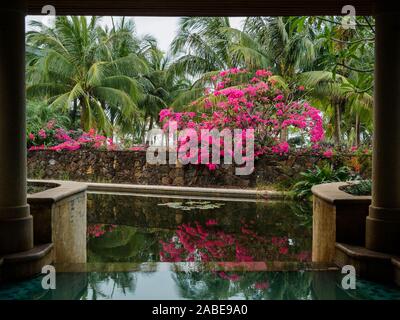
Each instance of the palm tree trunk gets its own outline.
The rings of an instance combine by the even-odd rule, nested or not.
[[[76,120],[78,104],[77,99],[74,99],[73,103],[73,107],[72,111],[70,115],[72,125],[74,126]]]
[[[334,102],[335,117],[334,132],[334,139],[335,145],[340,146],[341,142],[341,112],[340,103],[336,102]]]
[[[355,146],[358,148],[360,145],[361,126],[360,119],[360,115],[358,114],[356,114],[355,132],[356,137]]]
[[[141,132],[141,140],[144,145],[146,143],[145,138],[146,140],[146,135],[147,119],[148,115],[149,114],[145,113],[143,126]]]
[[[87,109],[87,107],[85,103],[84,99],[80,99],[81,110],[80,119],[80,126],[83,131],[85,131],[85,130],[86,125],[85,120],[86,122],[85,117]]]

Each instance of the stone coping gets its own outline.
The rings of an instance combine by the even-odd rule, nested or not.
[[[234,272],[244,272],[299,271],[338,271],[338,267],[334,264],[328,263],[298,262],[271,261],[267,262],[263,261],[256,261],[252,262],[203,262],[199,263],[193,262],[166,262],[144,263],[96,263],[72,264],[56,263],[55,266],[58,272],[142,272],[167,271],[184,272],[188,271],[203,272],[217,271]]]
[[[56,202],[78,192],[87,190],[93,192],[116,193],[124,193],[168,195],[193,196],[218,198],[222,197],[240,199],[256,199],[279,200],[283,199],[287,196],[285,192],[266,190],[238,189],[209,188],[195,187],[164,186],[156,185],[117,184],[109,183],[102,183],[80,182],[52,180],[28,180],[29,183],[53,185],[56,187],[37,193],[28,195],[29,202],[46,202],[51,201]]]
[[[362,196],[352,195],[341,190],[339,188],[348,184],[345,182],[335,182],[333,183],[329,183],[313,186],[311,190],[314,196],[316,196],[324,200],[329,203],[334,204],[367,204],[367,205],[371,203],[371,196]]]
[[[196,196],[215,197],[227,197],[241,199],[267,199],[276,200],[285,198],[285,192],[261,190],[237,189],[210,188],[194,187],[163,186],[155,185],[145,185],[123,184],[101,183],[85,183],[88,187],[88,191],[103,192],[128,193],[170,195]]]
[[[48,185],[52,185],[55,187],[33,194],[28,194],[27,198],[29,203],[45,203],[50,202],[54,203],[62,200],[70,196],[87,190],[87,185],[84,183],[68,181],[46,180],[30,180],[29,178],[28,182],[38,185],[43,184]]]
[[[393,257],[393,255],[375,251],[370,250],[364,247],[346,244],[340,243],[336,243],[335,246],[338,249],[344,252],[349,256],[362,260],[386,260],[390,261]]]
[[[36,246],[30,250],[27,251],[10,254],[3,256],[4,263],[12,263],[25,262],[35,260],[42,258],[48,254],[53,248],[53,244],[51,243],[47,243],[49,244],[41,244]]]

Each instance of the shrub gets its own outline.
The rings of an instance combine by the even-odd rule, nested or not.
[[[345,166],[335,169],[332,164],[327,164],[321,167],[317,166],[313,169],[310,169],[305,172],[302,172],[300,180],[295,183],[291,189],[292,194],[294,198],[299,199],[310,199],[312,195],[311,188],[316,185],[326,183],[333,182],[346,181],[354,179],[350,169]]]
[[[190,107],[196,112],[175,112],[170,109],[163,109],[160,113],[160,121],[163,125],[164,130],[177,126],[176,130],[194,129],[200,137],[199,130],[206,129],[210,130],[216,129],[220,132],[226,129],[232,130],[237,129],[242,130],[242,139],[238,139],[237,143],[244,146],[246,137],[245,129],[254,129],[255,157],[267,154],[277,154],[281,155],[289,153],[291,147],[285,138],[289,131],[299,137],[293,143],[297,144],[303,142],[301,149],[315,151],[320,148],[320,143],[324,138],[324,132],[321,112],[300,98],[295,98],[295,90],[283,90],[279,88],[271,73],[266,70],[259,70],[254,74],[242,69],[233,69],[221,72],[216,76],[212,77],[212,87],[207,89],[204,96],[191,103]],[[178,150],[190,141],[190,137],[179,141]],[[201,163],[201,145],[197,161]],[[221,147],[224,142],[221,138]]]

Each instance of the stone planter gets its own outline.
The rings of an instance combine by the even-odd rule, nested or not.
[[[45,181],[29,181],[39,185],[43,183],[52,188],[28,196],[28,201],[33,218],[34,230],[34,244],[53,243],[54,258],[54,262],[59,263],[86,263],[86,246],[87,212],[86,184],[73,182]]]
[[[355,245],[364,246],[365,242],[365,230],[366,218],[368,215],[368,209],[371,203],[371,196],[355,196],[340,190],[340,187],[345,186],[347,183],[340,182],[319,185],[312,188],[313,196],[313,237],[312,260],[316,262],[333,262],[335,257],[335,243],[337,242]]]

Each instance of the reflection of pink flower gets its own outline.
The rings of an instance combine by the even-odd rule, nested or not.
[[[305,261],[306,261],[310,260],[311,256],[310,252],[306,251],[302,251],[304,252],[301,252],[297,255],[298,259],[300,262]]]
[[[282,247],[280,248],[279,249],[279,253],[284,255],[288,254],[288,248],[286,247]]]
[[[229,280],[232,281],[238,281],[240,278],[240,276],[236,274],[227,274],[224,272],[218,272],[217,274],[223,279]]]
[[[259,290],[264,290],[268,288],[269,288],[269,283],[267,282],[258,282],[256,283],[255,284],[255,288]]]

